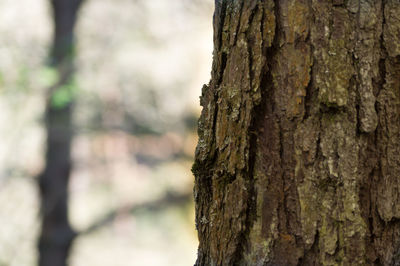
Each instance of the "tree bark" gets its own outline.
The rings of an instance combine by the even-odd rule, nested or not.
[[[400,31],[400,2],[395,0],[374,1],[354,0],[319,1],[315,0],[216,0],[214,18],[214,53],[211,82],[203,87],[201,102],[203,109],[199,123],[199,138],[193,170],[195,177],[196,224],[200,243],[196,265],[400,265]]]
[[[51,3],[53,10],[54,28],[55,26],[53,41],[50,56],[50,66],[56,69],[58,81],[53,87],[49,89],[45,117],[46,121],[47,143],[46,162],[45,169],[39,177],[41,204],[42,226],[38,244],[39,256],[39,266],[63,266],[67,265],[67,259],[72,241],[75,237],[75,233],[71,227],[68,218],[68,186],[71,169],[71,159],[70,155],[72,136],[72,119],[73,97],[60,105],[54,105],[54,95],[61,89],[65,90],[65,93],[73,93],[65,86],[70,86],[73,81],[74,33],[74,28],[76,21],[78,9],[82,1],[80,0],[52,0]]]

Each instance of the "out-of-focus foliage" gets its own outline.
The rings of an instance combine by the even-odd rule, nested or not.
[[[194,125],[199,111],[198,98],[201,86],[209,80],[212,43],[212,0],[87,0],[81,11],[77,27],[76,76],[72,83],[47,95],[47,91],[58,79],[56,71],[46,66],[52,28],[48,3],[44,0],[1,0],[0,6],[0,159],[0,265],[26,266],[35,265],[38,222],[38,196],[35,177],[43,166],[44,140],[43,115],[46,97],[50,97],[57,108],[70,102],[72,98],[76,99],[73,155],[74,169],[70,186],[70,218],[76,230],[83,230],[114,209],[121,210],[113,221],[95,232],[77,238],[70,259],[70,265],[193,265],[196,254],[197,238],[194,228],[193,206],[189,203],[181,207],[170,207],[158,212],[143,210],[133,215],[123,210],[140,203],[155,200],[170,192],[186,192],[192,189],[193,181],[190,170],[196,137]]]
[[[45,88],[51,87],[52,86],[58,81],[59,77],[58,73],[54,67],[49,67],[43,66],[40,73],[38,75],[40,79],[41,85]]]
[[[61,86],[59,86],[52,92],[51,93],[51,103],[53,107],[58,108],[62,108],[66,106],[67,104],[71,103],[73,99],[79,97],[79,88],[74,78],[67,83]]]

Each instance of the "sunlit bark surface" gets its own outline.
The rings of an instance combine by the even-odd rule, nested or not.
[[[196,221],[200,243],[196,265],[400,265],[400,2],[395,0],[378,1],[348,0],[319,1],[313,0],[217,0],[214,17],[214,55],[211,82],[203,87],[201,102],[203,109],[199,123],[199,138],[193,170],[195,178]]]

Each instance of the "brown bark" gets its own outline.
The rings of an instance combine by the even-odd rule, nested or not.
[[[55,26],[52,48],[50,56],[50,65],[56,69],[59,79],[57,83],[53,87],[49,89],[49,96],[46,105],[46,112],[45,117],[46,121],[47,141],[46,164],[45,168],[39,178],[41,201],[41,207],[42,223],[38,246],[39,254],[39,266],[63,266],[67,265],[67,259],[72,242],[75,236],[75,232],[71,228],[68,218],[68,186],[71,169],[71,160],[70,156],[71,144],[73,134],[72,129],[72,116],[73,98],[61,106],[55,106],[53,100],[54,93],[57,93],[58,89],[71,83],[73,75],[74,41],[74,28],[76,21],[78,9],[82,1],[80,0],[52,0],[51,3],[53,10],[54,28]]]
[[[315,0],[216,0],[214,19],[214,53],[211,82],[203,87],[201,102],[203,109],[199,123],[199,139],[193,171],[195,176],[196,223],[200,242],[196,265],[400,265],[400,116],[400,2],[395,0],[372,1],[356,0],[319,1]]]

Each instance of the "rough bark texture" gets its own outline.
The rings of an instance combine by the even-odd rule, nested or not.
[[[39,177],[41,204],[42,224],[40,237],[38,245],[39,255],[39,266],[63,266],[67,265],[67,259],[72,241],[76,235],[69,224],[68,215],[68,185],[71,168],[71,162],[70,153],[72,137],[72,112],[73,100],[61,106],[55,106],[52,100],[52,96],[56,93],[58,89],[71,83],[73,75],[74,35],[74,28],[76,21],[78,9],[82,1],[80,0],[52,0],[51,5],[53,9],[54,26],[55,26],[53,42],[50,55],[50,65],[56,69],[59,79],[57,83],[49,91],[49,96],[46,105],[46,112],[45,117],[46,121],[47,141],[46,164],[45,169]]]
[[[214,55],[211,82],[203,87],[201,102],[203,109],[199,124],[199,139],[193,171],[195,175],[196,224],[200,242],[196,265],[400,265],[400,2],[396,0],[373,1],[361,0],[336,0],[328,1],[306,0],[216,0],[214,19]]]

